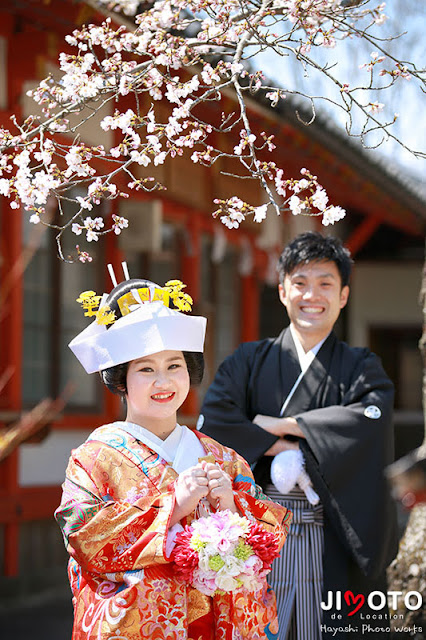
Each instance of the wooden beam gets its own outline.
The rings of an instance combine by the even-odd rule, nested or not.
[[[201,215],[193,213],[185,228],[184,232],[188,236],[181,239],[181,245],[178,250],[180,255],[181,262],[180,267],[183,282],[188,286],[186,290],[193,299],[196,310],[197,304],[201,299],[201,228],[200,223]],[[187,397],[180,410],[182,414],[188,416],[197,418],[199,411],[199,399],[197,391],[193,388],[191,388]]]
[[[353,257],[364,247],[367,242],[373,235],[382,222],[377,217],[368,216],[363,221],[352,233],[345,242],[345,245],[350,251]]]

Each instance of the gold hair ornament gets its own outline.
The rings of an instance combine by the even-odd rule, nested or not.
[[[100,307],[96,314],[96,322],[101,325],[109,325],[114,323],[116,319],[115,311],[112,311],[108,305],[103,305],[105,306]]]
[[[141,303],[146,303],[160,301],[167,307],[169,307],[169,294],[164,288],[157,287],[153,290],[147,287],[144,287],[136,289],[137,295],[140,299],[139,301],[132,291],[127,292],[117,300],[118,305],[123,317],[133,311],[135,306],[139,306]]]
[[[85,311],[84,315],[89,317],[96,316],[96,311],[99,305],[102,296],[98,296],[95,291],[87,290],[89,291],[83,291],[76,300],[82,306]]]
[[[185,312],[192,310],[193,299],[189,294],[181,292],[183,291],[181,290],[187,286],[179,280],[171,280],[165,283],[164,288],[169,294],[174,304],[180,311]]]
[[[152,289],[148,287],[144,287],[136,289],[136,297],[131,290],[117,300],[118,305],[123,316],[130,314],[139,303],[160,301],[168,308],[171,299],[178,310],[183,312],[187,312],[192,310],[193,299],[190,295],[181,291],[187,286],[179,280],[171,280],[166,283],[164,287],[156,287]],[[85,311],[85,316],[96,316],[96,322],[101,325],[108,325],[113,324],[116,320],[115,312],[111,310],[107,304],[98,309],[102,296],[97,295],[96,292],[90,290],[82,292],[76,300],[82,306]]]

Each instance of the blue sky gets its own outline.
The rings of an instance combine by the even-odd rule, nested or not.
[[[414,61],[420,69],[426,60],[426,39],[424,35],[426,24],[425,0],[393,0],[386,4],[385,12],[389,19],[381,27],[377,27],[375,33],[384,40],[394,34],[404,34],[395,40],[383,43],[383,47],[400,59]],[[399,118],[393,128],[394,134],[405,142],[407,146],[426,152],[426,119],[425,114],[426,94],[421,91],[415,80],[408,81],[400,79],[391,89],[379,92],[375,96],[370,93],[369,100],[384,103],[385,107],[379,116],[392,118],[394,113],[399,113]],[[284,88],[300,90],[311,95],[323,95],[331,99],[336,95],[334,86],[320,74],[314,71],[304,72],[300,64],[287,58],[277,58],[272,52],[260,55],[255,64],[265,71],[266,75]],[[369,79],[365,69],[360,70],[358,65],[371,60],[370,54],[377,49],[370,43],[353,39],[341,42],[333,49],[317,49],[315,53],[316,61],[323,63],[337,63],[333,70],[342,82],[349,82],[352,87]],[[369,152],[378,156],[385,157],[387,163],[399,165],[404,171],[421,179],[426,179],[426,159],[418,159],[391,140],[387,140],[377,149]],[[318,101],[317,108],[327,112],[339,126],[344,127],[345,117],[341,110],[325,101]],[[365,4],[374,7],[379,3],[371,1]],[[386,64],[386,68],[393,68],[393,64]]]

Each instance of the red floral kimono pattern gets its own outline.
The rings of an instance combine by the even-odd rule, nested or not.
[[[266,583],[263,591],[255,595],[229,594],[208,597],[178,581],[166,553],[166,541],[170,517],[174,507],[174,485],[177,475],[173,468],[156,453],[117,426],[107,425],[93,432],[88,441],[73,452],[68,465],[61,504],[54,514],[62,530],[70,557],[69,576],[73,594],[74,612],[73,640],[183,640],[195,638],[224,640],[276,638],[278,631],[275,596]],[[252,520],[257,519],[269,531],[274,531],[282,546],[288,532],[291,515],[286,509],[269,500],[258,491],[247,463],[236,453],[196,431],[207,455],[212,454],[217,462],[233,479],[235,501],[240,511]],[[186,519],[189,524],[196,515],[192,514]]]

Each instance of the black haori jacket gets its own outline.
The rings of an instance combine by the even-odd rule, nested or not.
[[[341,592],[342,608],[325,611],[323,616],[324,626],[359,628],[358,635],[354,632],[323,633],[323,638],[346,639],[369,638],[367,628],[361,636],[361,624],[369,624],[374,638],[386,638],[388,633],[379,630],[389,626],[388,609],[370,610],[366,600],[372,591],[387,592],[385,570],[397,553],[397,535],[396,510],[383,474],[384,468],[393,461],[394,440],[392,424],[393,386],[383,369],[379,357],[364,348],[351,348],[331,333],[324,343],[290,399],[284,415],[295,417],[306,438],[299,441],[308,473],[324,507],[323,601],[328,602],[328,591],[332,592],[334,605],[337,590]],[[280,417],[281,408],[301,371],[296,350],[290,330],[286,329],[276,338],[243,344],[222,363],[206,395],[202,409],[204,420],[202,431],[241,454],[251,465],[255,464],[255,478],[264,486],[269,480],[271,458],[263,455],[277,439],[253,423],[252,419],[258,414]],[[349,594],[350,607],[346,606],[344,594],[350,590],[355,598],[361,593],[366,601],[355,616],[347,616],[355,607]],[[375,606],[381,602],[379,594],[374,601]]]

